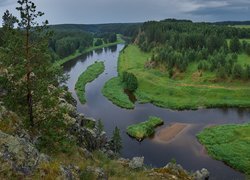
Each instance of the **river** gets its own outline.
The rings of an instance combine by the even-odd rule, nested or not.
[[[197,141],[196,134],[206,127],[213,125],[226,124],[234,123],[239,124],[244,123],[250,120],[250,111],[238,109],[202,109],[194,111],[175,111],[157,107],[151,104],[138,104],[137,102],[134,110],[130,110],[119,108],[102,95],[101,91],[106,81],[113,77],[117,76],[117,63],[119,52],[123,49],[124,45],[117,45],[109,48],[105,48],[88,53],[74,60],[67,62],[64,66],[64,72],[70,76],[66,84],[73,96],[77,101],[77,110],[88,117],[92,117],[96,119],[101,119],[105,127],[105,130],[110,137],[116,125],[121,131],[121,135],[123,143],[122,156],[125,158],[131,158],[135,156],[144,156],[146,164],[153,167],[160,167],[165,165],[173,158],[186,169],[190,171],[194,171],[203,168],[208,169],[211,174],[211,179],[244,179],[244,175],[221,162],[210,158],[201,144]],[[170,142],[168,143],[160,143],[151,138],[139,142],[129,137],[126,133],[126,127],[129,125],[147,120],[149,116],[155,116],[160,117],[164,120],[165,124],[162,128],[172,123],[186,123],[191,126],[185,130]],[[87,67],[96,61],[104,61],[105,65],[105,72],[92,82],[86,86],[86,96],[87,102],[85,105],[81,105],[76,95],[74,88],[76,82],[79,76]]]

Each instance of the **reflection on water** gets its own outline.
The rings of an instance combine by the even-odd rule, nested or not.
[[[117,61],[119,53],[124,46],[121,45],[109,48],[105,48],[101,51],[87,54],[78,59],[69,62],[65,64],[64,71],[70,75],[67,85],[69,89],[72,93],[75,99],[77,99],[74,89],[74,86],[79,76],[89,65],[93,64],[96,60],[105,62],[105,72],[94,81],[86,86],[86,94],[87,104],[81,105],[78,100],[77,110],[87,116],[102,120],[105,126],[105,130],[110,137],[113,130],[116,126],[120,128],[123,142],[123,146],[122,155],[126,158],[130,158],[136,156],[144,156],[146,164],[154,166],[163,166],[173,158],[185,168],[191,171],[203,168],[207,168],[215,179],[243,179],[243,175],[220,162],[212,159],[206,154],[203,148],[196,138],[196,134],[206,127],[212,125],[249,122],[250,118],[250,111],[239,109],[200,109],[196,111],[176,111],[160,108],[150,104],[140,104],[136,103],[136,108],[133,110],[128,110],[120,108],[114,105],[103,96],[101,91],[106,81],[113,77],[117,76]],[[147,120],[149,116],[156,116],[161,117],[164,121],[166,126],[172,123],[186,123],[192,125],[180,135],[168,144],[157,143],[151,139],[146,139],[141,143],[129,137],[126,133],[126,127],[132,124],[141,122]]]
[[[129,100],[133,103],[134,103],[138,100],[137,99],[133,92],[129,91],[128,89],[124,89],[124,93],[127,94],[128,98],[129,96]]]

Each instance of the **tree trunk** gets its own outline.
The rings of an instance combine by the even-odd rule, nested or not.
[[[33,128],[34,125],[33,114],[33,106],[32,97],[32,93],[30,87],[30,71],[27,75],[27,95],[28,111],[30,124]]]

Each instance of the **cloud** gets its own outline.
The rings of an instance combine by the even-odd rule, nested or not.
[[[168,18],[173,18],[190,19],[196,21],[212,21],[235,20],[245,20],[250,19],[250,0],[32,0],[37,4],[38,10],[45,12],[45,18],[49,20],[51,24],[68,23],[96,23],[129,22],[143,22],[149,20],[160,20]],[[16,1],[18,0],[0,0],[0,12],[4,12],[5,8],[15,11]],[[18,13],[14,11],[14,15],[18,15]]]
[[[196,0],[196,3],[200,5],[199,6],[196,10],[187,12],[193,16],[205,16],[210,17],[211,21],[231,20],[249,20],[250,16],[250,1],[248,0],[220,0],[214,1]]]
[[[9,5],[17,3],[16,2],[16,0],[1,0],[0,3],[0,7],[4,7]]]

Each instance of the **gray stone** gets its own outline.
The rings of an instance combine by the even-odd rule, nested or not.
[[[144,163],[144,157],[134,157],[129,163],[129,167],[132,169],[139,169],[143,167]]]
[[[25,175],[27,175],[31,174],[38,165],[38,164],[47,160],[44,155],[41,155],[38,151],[34,146],[34,145],[22,138],[16,137],[6,134],[1,131],[0,132],[0,159],[5,162],[10,163],[12,168],[15,172],[19,172]]]
[[[194,179],[197,180],[208,180],[210,175],[209,171],[206,169],[204,168],[200,171],[196,171],[194,174]]]
[[[89,172],[94,173],[96,177],[100,180],[107,180],[108,178],[103,169],[102,168],[96,167],[88,166],[86,170]]]

